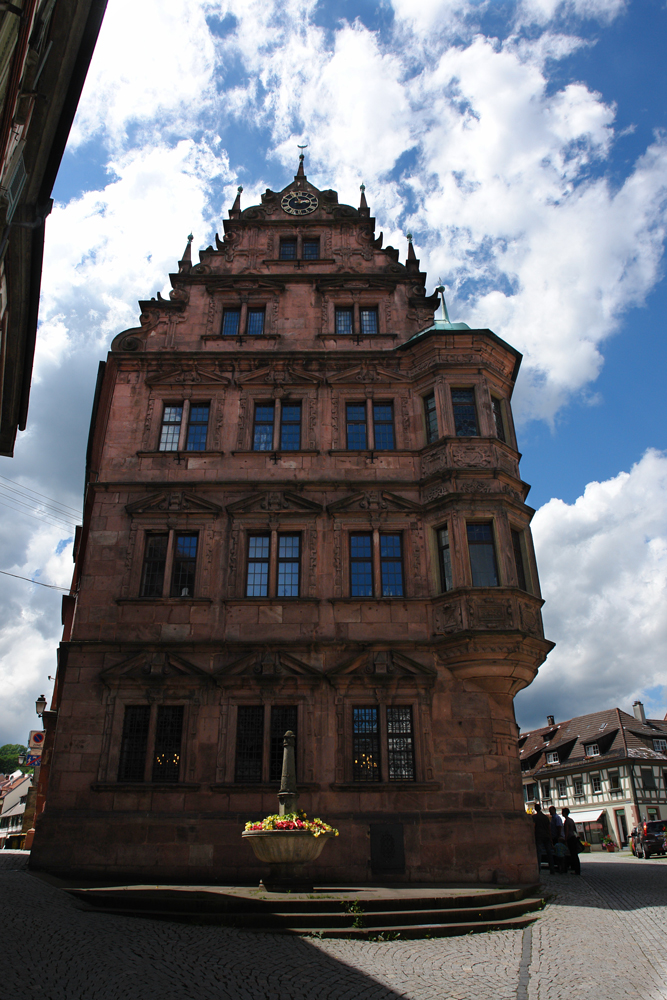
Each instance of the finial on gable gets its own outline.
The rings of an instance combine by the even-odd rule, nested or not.
[[[408,242],[408,250],[406,266],[412,269],[418,268],[419,262],[416,256],[413,243],[413,235],[409,232],[406,234]]]
[[[240,185],[237,189],[237,194],[231,210],[230,211],[230,217],[234,217],[234,214],[240,214],[241,210],[241,194],[244,188]]]
[[[365,195],[365,185],[362,183],[360,186],[361,195],[360,198],[360,203],[359,208],[360,210],[367,209],[368,207]]]
[[[297,172],[295,176],[295,180],[300,178],[304,178],[306,177],[304,169],[304,155],[303,150],[308,147],[308,144],[305,144],[296,146],[302,151],[299,156],[299,164]]]
[[[444,321],[448,324],[452,323],[451,322],[449,317],[445,299],[445,289],[443,285],[439,284],[435,290],[441,297],[441,301],[443,317]]]
[[[190,269],[192,265],[191,250],[191,245],[194,237],[192,233],[190,233],[187,238],[187,243],[181,259],[179,262],[179,272]]]

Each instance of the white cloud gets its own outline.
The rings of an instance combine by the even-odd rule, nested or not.
[[[558,644],[541,669],[536,682],[517,698],[517,713],[535,725],[543,720],[533,718],[533,704],[547,705],[560,718],[616,706],[629,710],[633,700],[666,683],[665,654],[667,639],[667,454],[650,449],[632,469],[605,482],[592,482],[572,506],[554,498],[536,513],[532,526],[543,591],[545,635]]]

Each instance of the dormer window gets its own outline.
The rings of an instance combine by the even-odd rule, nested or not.
[[[555,764],[559,763],[559,755],[557,751],[551,751],[553,752],[548,752],[546,756],[546,760],[548,764]]]
[[[584,749],[586,756],[590,757],[599,756],[600,752],[599,745],[596,743],[585,745]]]
[[[654,739],[653,744],[654,750],[658,752],[667,753],[667,739]]]

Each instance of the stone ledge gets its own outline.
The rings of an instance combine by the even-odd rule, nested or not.
[[[90,785],[91,790],[95,792],[169,792],[196,791],[201,788],[201,783],[195,783],[180,782],[170,783],[134,782],[95,782]]]
[[[273,783],[256,783],[251,784],[237,783],[218,783],[210,785],[211,791],[225,793],[242,793],[246,794],[250,792],[272,793],[277,795],[280,783],[277,782]],[[307,783],[305,784],[297,783],[297,792],[316,792],[321,790],[321,785],[318,783]]]
[[[331,790],[348,792],[353,791],[357,792],[366,791],[376,792],[397,791],[439,791],[443,788],[441,782],[408,782],[366,782],[332,783],[329,786]]]
[[[184,597],[180,598],[176,597],[160,598],[155,597],[151,598],[132,597],[130,598],[116,598],[115,603],[119,605],[156,605],[163,606],[167,605],[180,606],[187,605],[191,606],[213,604],[213,598],[194,598]]]

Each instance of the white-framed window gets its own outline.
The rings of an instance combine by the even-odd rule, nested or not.
[[[567,798],[567,782],[563,780],[564,781],[558,781],[558,794],[559,798]]]
[[[542,800],[550,800],[551,796],[551,789],[550,782],[542,782],[541,785]]]
[[[594,793],[601,793],[602,789],[601,779],[599,774],[591,774],[590,778],[592,791]]]
[[[653,742],[654,750],[658,752],[667,753],[667,739],[654,739]]]
[[[559,763],[559,755],[557,751],[551,751],[546,754],[546,759],[547,763],[551,764],[555,764]]]
[[[583,781],[581,777],[573,779],[573,792],[575,797],[583,797],[584,793],[583,786]]]
[[[596,742],[591,744],[587,744],[584,748],[586,756],[591,757],[600,755],[600,751],[599,746]]]
[[[618,772],[609,772],[609,786],[611,791],[617,791],[621,790],[621,786],[620,777]]]

